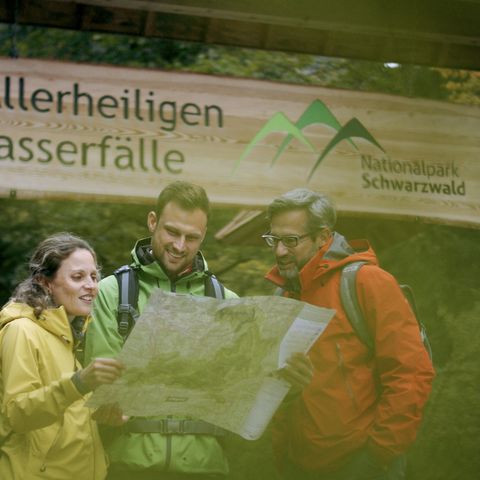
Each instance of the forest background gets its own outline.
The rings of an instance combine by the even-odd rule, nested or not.
[[[420,315],[429,332],[437,375],[417,441],[409,453],[408,480],[478,480],[480,476],[480,362],[477,355],[480,350],[480,264],[478,257],[480,242],[480,230],[441,225],[364,217],[361,221],[342,217],[340,224],[351,236],[369,238],[377,251],[382,266],[394,274],[400,282],[412,285],[416,293]],[[480,106],[480,72],[452,70],[412,65],[401,65],[252,50],[139,37],[0,25],[0,56],[17,56],[25,58],[40,58],[245,77],[300,84],[384,93]],[[0,303],[6,302],[14,287],[26,274],[26,262],[34,246],[45,236],[58,231],[70,231],[88,239],[97,251],[104,275],[108,275],[117,267],[129,261],[129,253],[136,239],[147,236],[146,215],[150,209],[148,205],[69,201],[23,200],[3,197],[0,201]],[[203,250],[211,268],[224,283],[241,295],[271,294],[273,288],[262,279],[272,263],[271,252],[253,239],[242,245],[226,245],[215,240],[214,233],[232,219],[239,209],[215,207]],[[232,435],[226,443],[231,463],[231,480],[275,480],[268,430],[260,440],[251,443]]]

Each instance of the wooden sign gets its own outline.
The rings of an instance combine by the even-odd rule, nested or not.
[[[235,78],[24,59],[0,59],[0,194],[4,196],[104,199],[119,201],[153,201],[164,186],[178,178],[204,185],[213,203],[254,207],[265,206],[276,196],[290,189],[302,186],[325,192],[334,198],[340,211],[410,218],[422,218],[437,222],[480,226],[480,108],[393,96]]]

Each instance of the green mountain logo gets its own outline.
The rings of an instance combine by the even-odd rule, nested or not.
[[[240,164],[251,152],[256,145],[264,138],[271,133],[280,132],[284,132],[288,134],[279,146],[271,164],[272,167],[287,148],[291,141],[295,138],[305,145],[314,153],[319,155],[307,178],[307,182],[310,180],[322,161],[335,146],[344,140],[348,140],[351,145],[358,151],[358,148],[352,139],[355,138],[361,138],[374,145],[384,152],[386,152],[357,118],[352,118],[343,127],[327,106],[321,100],[317,99],[310,104],[297,121],[294,124],[283,112],[278,112],[271,117],[249,143],[244,150],[234,166],[232,174],[236,171]],[[313,124],[318,124],[327,126],[337,131],[334,136],[321,152],[318,152],[314,145],[303,134],[302,130]]]

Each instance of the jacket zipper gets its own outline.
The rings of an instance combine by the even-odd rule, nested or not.
[[[43,458],[43,462],[40,468],[40,470],[42,473],[46,471],[47,467],[47,459],[50,453],[58,441],[61,435],[63,427],[63,419],[62,421],[58,428],[55,436],[53,440],[45,454]]]
[[[345,386],[348,395],[351,399],[356,409],[358,410],[358,406],[353,390],[349,381],[345,367],[344,357],[340,346],[338,342],[335,343],[338,361],[338,365],[340,369],[341,373]]]

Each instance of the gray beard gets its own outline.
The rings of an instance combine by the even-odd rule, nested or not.
[[[287,281],[285,286],[288,291],[299,292],[301,291],[299,276],[299,271],[297,267],[287,270],[283,270],[279,269],[280,275]]]
[[[278,267],[280,275],[287,280],[289,280],[298,279],[299,275],[299,271],[297,267],[296,266],[288,270],[283,270],[279,267]]]

